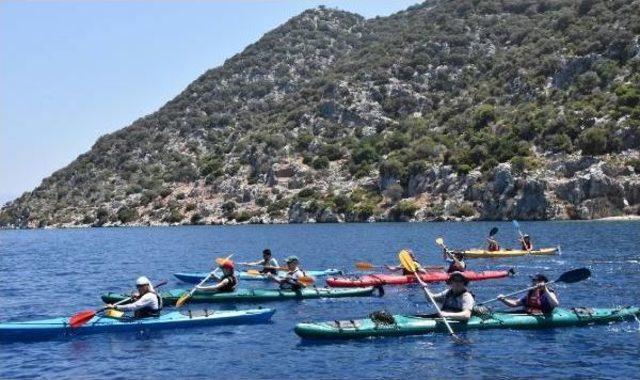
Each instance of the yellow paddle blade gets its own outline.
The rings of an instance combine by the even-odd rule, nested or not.
[[[443,246],[444,244],[444,239],[442,237],[438,237],[435,241],[436,244],[440,246]]]
[[[315,283],[315,279],[311,277],[305,276],[306,277],[301,277],[296,280],[301,284],[305,286],[309,286],[314,284]]]
[[[181,307],[190,297],[190,294],[187,292],[184,294],[177,300],[176,305],[177,308]]]
[[[262,275],[262,273],[257,270],[253,269],[249,269],[251,270],[247,270],[246,272],[248,275],[255,276]]]
[[[372,269],[376,268],[375,267],[373,264],[366,262],[357,262],[355,265],[357,269],[367,270]]]
[[[414,261],[410,254],[407,250],[401,250],[398,255],[399,260],[402,267],[406,270],[410,272],[416,272],[416,271],[418,267],[417,263]]]

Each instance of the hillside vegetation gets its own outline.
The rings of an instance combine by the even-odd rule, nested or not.
[[[219,67],[208,71],[162,108],[121,130],[100,138],[90,150],[0,211],[0,225],[7,227],[73,226],[78,225],[321,222],[383,220],[500,219],[587,219],[640,213],[640,0],[537,1],[513,0],[427,1],[394,15],[367,20],[352,13],[322,7],[308,10],[270,32]]]

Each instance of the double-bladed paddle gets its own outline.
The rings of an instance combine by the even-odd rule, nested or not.
[[[448,321],[445,317],[442,316],[442,312],[429,290],[427,285],[420,277],[416,272],[419,264],[411,257],[410,253],[406,249],[399,252],[398,258],[400,262],[404,269],[412,273],[421,286],[425,294],[432,303],[436,309],[438,315],[443,321],[450,335],[456,342],[461,343],[467,342],[455,334]]]
[[[76,328],[80,327],[86,323],[90,320],[97,314],[109,308],[105,307],[99,309],[93,310],[86,310],[79,312],[75,314],[69,318],[69,324],[71,328]],[[113,305],[118,305],[126,303],[132,300],[133,297],[129,297],[118,302]],[[158,288],[166,284],[168,281],[162,281],[154,286],[154,288]]]
[[[524,241],[524,235],[521,230],[520,227],[519,223],[518,221],[514,219],[512,222],[513,225],[516,229],[518,233],[521,240]],[[531,250],[527,249],[525,250],[528,252]]]
[[[579,268],[565,272],[559,276],[556,280],[548,282],[547,284],[558,283],[564,283],[569,284],[579,282],[587,279],[591,276],[591,271],[587,268]],[[533,286],[503,296],[508,297],[528,291],[536,288],[538,286]],[[498,300],[500,298],[494,298],[477,304],[482,305],[488,303]]]
[[[221,269],[217,267],[210,273],[198,284],[188,292],[184,294],[177,300],[176,304],[176,308],[178,308],[188,301],[188,300],[195,292],[198,288],[205,283],[216,273]],[[234,255],[231,254],[225,258],[217,258],[215,262],[219,265],[221,265],[226,261],[230,259]]]

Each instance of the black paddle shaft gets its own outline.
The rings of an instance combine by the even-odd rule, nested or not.
[[[548,283],[548,284],[557,283],[567,283],[567,284],[579,282],[587,279],[591,276],[591,271],[587,268],[579,268],[565,272],[555,280]],[[538,286],[533,286],[506,295],[503,297],[508,297],[531,290]],[[498,300],[500,298],[495,298],[477,304],[482,305],[488,303]]]

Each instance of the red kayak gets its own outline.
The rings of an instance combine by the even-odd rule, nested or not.
[[[363,287],[383,285],[401,285],[412,284],[416,282],[415,276],[411,275],[385,274],[372,274],[358,277],[346,278],[348,277],[331,277],[326,280],[328,286],[335,287]],[[465,271],[464,274],[470,281],[474,281],[503,278],[513,274],[513,270],[507,271],[485,271],[481,272]],[[443,271],[434,271],[420,275],[423,281],[428,282],[441,282],[445,281],[449,278],[449,274]]]

